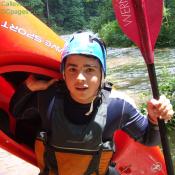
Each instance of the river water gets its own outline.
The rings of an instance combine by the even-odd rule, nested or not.
[[[143,58],[140,53],[139,49],[135,48],[108,48],[107,69],[107,80],[113,82],[115,86],[118,90],[126,92],[130,96],[135,99],[137,105],[138,104],[145,102],[149,97],[150,99],[151,94],[151,90],[148,75],[146,66]],[[173,76],[175,76],[175,49],[171,49],[165,48],[163,49],[159,49],[155,50],[155,58],[154,62],[156,70],[156,73],[159,81],[161,81],[160,74],[165,67],[167,71]],[[170,132],[168,135],[173,162],[175,168],[175,131]],[[148,93],[147,99],[146,97],[142,98],[142,93]]]
[[[143,92],[151,92],[147,70],[144,60],[140,53],[139,49],[135,48],[121,48],[119,49],[109,48],[108,51],[107,68],[108,66],[107,79],[112,81],[116,86],[119,90],[126,91],[131,94],[135,94],[137,91],[137,94]],[[155,50],[155,62],[154,60],[157,76],[158,78],[163,68],[167,67],[167,71],[171,73],[173,75],[175,75],[175,49],[157,49],[159,50]]]

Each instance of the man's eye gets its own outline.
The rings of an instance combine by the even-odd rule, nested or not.
[[[70,71],[68,72],[76,72],[76,69],[72,67],[72,68],[67,69]]]
[[[96,71],[92,68],[88,68],[87,67],[86,72],[93,72]]]

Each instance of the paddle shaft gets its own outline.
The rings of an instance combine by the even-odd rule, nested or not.
[[[172,161],[171,156],[167,134],[165,133],[167,133],[165,124],[164,120],[158,119],[159,130],[160,132],[161,139],[163,151],[166,165],[166,167],[168,175],[174,175],[173,165]],[[155,68],[154,64],[147,64],[147,68],[149,75],[151,85],[153,96],[155,99],[159,99],[159,93],[157,80],[156,75]]]
[[[147,65],[147,68],[150,80],[153,96],[155,99],[159,99],[159,93],[157,79],[154,63],[154,52],[152,48],[152,46],[149,29],[147,16],[146,11],[145,3],[144,5],[143,0],[141,4],[138,0],[134,0],[135,4],[135,6],[134,6],[139,28],[139,34],[141,43],[141,47],[140,48],[145,61]],[[170,152],[169,143],[168,141],[166,128],[164,120],[162,120],[158,119],[158,122],[161,139],[162,146],[165,160],[166,166],[167,171],[168,175],[174,175],[173,165]]]

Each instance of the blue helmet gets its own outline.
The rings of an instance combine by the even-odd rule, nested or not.
[[[62,51],[61,60],[61,72],[65,71],[64,70],[64,68],[65,58],[70,55],[77,54],[87,55],[92,56],[98,59],[101,65],[104,74],[106,74],[106,48],[104,42],[100,39],[96,37],[94,37],[89,33],[76,33],[72,38],[65,46]]]

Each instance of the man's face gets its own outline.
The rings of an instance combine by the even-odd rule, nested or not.
[[[65,68],[64,72],[65,80],[67,86],[70,92],[71,97],[76,101],[80,103],[86,104],[91,102],[95,96],[96,96],[101,83],[101,68],[99,63],[97,59],[87,57],[83,55],[69,55],[67,59],[65,64]]]

